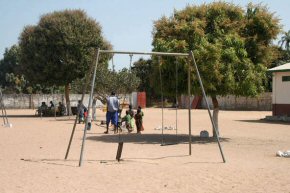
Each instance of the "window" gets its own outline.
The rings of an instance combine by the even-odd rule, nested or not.
[[[290,81],[290,76],[282,76],[282,82],[289,81]]]

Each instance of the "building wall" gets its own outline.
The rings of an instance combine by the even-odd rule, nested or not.
[[[275,104],[290,104],[290,81],[282,81],[282,76],[290,76],[290,72],[274,72],[273,75],[273,96],[272,103]]]
[[[273,104],[272,111],[273,116],[286,116],[290,117],[290,104]]]

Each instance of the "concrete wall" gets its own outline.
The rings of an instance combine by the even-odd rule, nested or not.
[[[255,98],[243,97],[238,97],[230,95],[225,97],[217,97],[219,103],[220,109],[227,110],[253,110],[264,111],[268,111],[272,110],[272,93],[264,93],[259,96],[259,97]],[[180,106],[185,109],[188,103],[187,97],[182,96],[181,99]],[[205,99],[203,97],[201,104],[201,108],[205,109],[206,107]],[[212,103],[211,97],[207,97],[207,99],[211,109],[213,108]],[[191,102],[192,100],[194,98],[191,98]]]
[[[217,97],[220,107],[220,109],[229,110],[252,110],[267,111],[271,111],[272,109],[272,93],[264,93],[259,96],[260,97],[255,98],[245,97],[238,97],[230,95],[225,97]],[[206,108],[205,100],[203,98],[202,103],[202,108]],[[208,101],[210,105],[211,109],[212,107],[212,102],[210,97],[208,97]]]
[[[41,105],[41,102],[46,102],[48,106],[50,101],[53,101],[55,105],[57,105],[59,101],[65,104],[65,99],[64,95],[60,94],[35,94],[31,95],[25,94],[3,94],[3,100],[4,104],[7,109],[35,109]],[[77,106],[77,102],[81,99],[81,94],[70,94],[71,107],[72,106]],[[89,105],[88,104],[89,98],[89,94],[85,95],[84,102],[85,106]],[[99,107],[103,106],[101,102],[97,100],[97,106]]]
[[[282,76],[290,76],[290,72],[274,72],[273,75],[273,104],[290,104],[290,81],[282,81]]]
[[[237,97],[233,96],[219,97],[218,98],[220,109],[231,110],[265,110],[267,111],[272,110],[272,100],[271,93],[263,93],[259,98]],[[49,104],[49,101],[53,101],[57,105],[59,101],[65,103],[65,99],[64,95],[60,94],[56,94],[52,95],[48,94],[20,95],[14,94],[4,94],[3,97],[4,104],[6,108],[23,109],[29,109],[27,108],[35,109],[40,106],[43,101]],[[81,94],[71,94],[70,97],[71,102],[71,106],[77,106],[77,101],[81,99]],[[181,108],[186,108],[188,101],[186,96],[181,96],[179,103]],[[89,99],[89,95],[85,95],[84,103],[87,107]],[[203,99],[201,104],[202,108],[206,108],[205,100]],[[102,108],[103,104],[99,101],[97,101],[97,106]],[[212,109],[212,103],[211,98],[207,98],[209,103]],[[129,102],[133,97],[126,96]],[[194,97],[191,97],[191,102]],[[124,101],[121,98],[120,101]]]

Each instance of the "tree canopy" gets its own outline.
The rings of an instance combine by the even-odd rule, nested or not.
[[[85,12],[81,10],[63,10],[43,15],[37,25],[33,26],[26,26],[20,36],[19,41],[19,45],[21,50],[20,57],[20,61],[24,74],[31,83],[52,86],[65,86],[65,93],[68,111],[70,114],[69,84],[76,79],[80,79],[91,73],[91,69],[90,66],[92,66],[95,58],[96,48],[105,49],[111,48],[111,45],[106,41],[102,35],[101,26],[93,19],[87,16]],[[99,65],[106,65],[107,57],[102,57]]]
[[[185,53],[193,50],[201,74],[203,78],[205,88],[208,95],[213,96],[230,94],[248,96],[255,96],[264,90],[264,82],[266,78],[265,74],[266,68],[274,59],[271,45],[271,41],[276,38],[280,30],[279,20],[263,6],[249,4],[246,11],[240,7],[230,3],[220,2],[216,2],[209,4],[205,4],[198,6],[189,6],[180,11],[175,11],[171,17],[163,17],[155,22],[153,33],[153,43],[154,51],[181,52]],[[162,58],[164,65],[161,66],[164,75],[167,79],[162,82],[167,83],[174,68],[172,59]],[[200,92],[195,74],[193,72],[193,85],[195,92]],[[179,68],[180,77],[186,77],[186,70]],[[180,66],[186,67],[186,60],[179,60]],[[170,90],[170,84],[165,84],[165,89]]]
[[[67,85],[76,79],[84,77],[89,70],[89,66],[92,65],[94,53],[97,47],[104,49],[111,48],[110,44],[103,38],[100,25],[94,20],[88,17],[84,11],[78,10],[67,10],[63,11],[58,11],[43,15],[37,25],[33,26],[26,26],[20,36],[19,43],[21,50],[20,60],[25,74],[29,80],[34,83],[38,83],[50,85]]]

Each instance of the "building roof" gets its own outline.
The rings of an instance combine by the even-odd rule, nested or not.
[[[270,72],[286,72],[290,71],[290,63],[285,63],[287,64],[281,65],[267,70]]]

